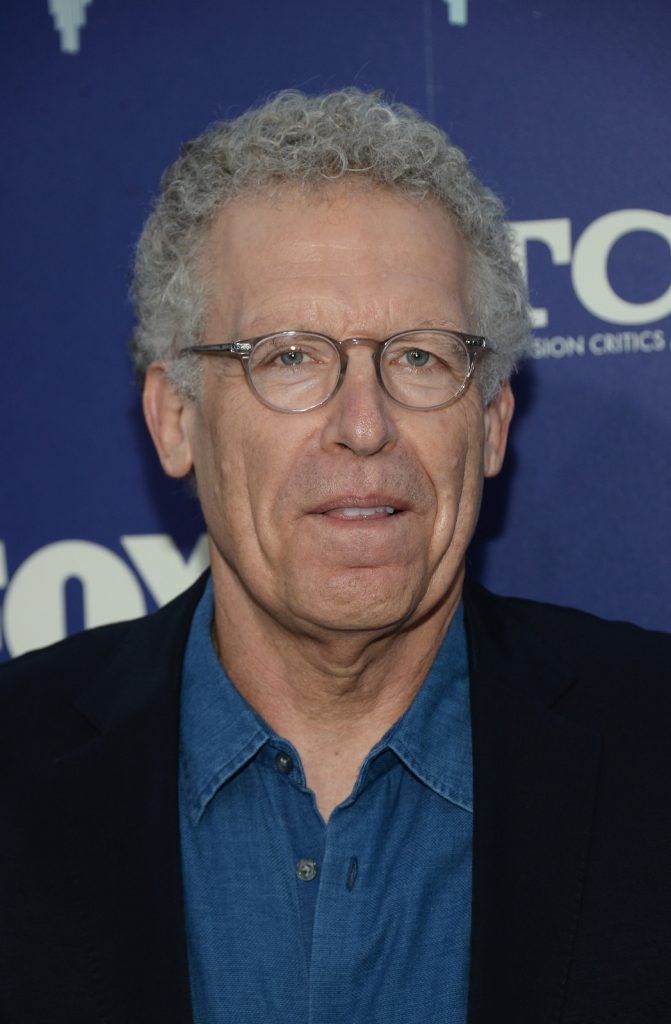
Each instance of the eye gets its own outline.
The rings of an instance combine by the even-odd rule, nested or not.
[[[408,363],[413,367],[422,367],[426,365],[431,358],[431,354],[425,350],[417,348],[407,350],[404,354]]]
[[[284,365],[290,366],[299,365],[304,361],[305,353],[296,349],[291,349],[281,353],[280,360]]]
[[[250,359],[250,371],[270,378],[290,380],[294,383],[331,371],[338,366],[338,352],[331,343],[316,335],[300,335],[287,338],[284,333],[264,338],[255,348]]]
[[[258,347],[255,356],[255,367],[271,369],[290,368],[300,368],[307,369],[320,361],[320,353],[314,350],[314,346],[309,348],[304,345],[277,346],[271,345]]]

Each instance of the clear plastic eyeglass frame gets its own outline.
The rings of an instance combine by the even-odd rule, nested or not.
[[[242,361],[250,389],[263,404],[276,411],[291,413],[307,412],[321,407],[335,395],[343,382],[347,367],[349,350],[357,345],[371,348],[378,382],[390,399],[401,406],[420,411],[428,411],[443,408],[460,398],[465,391],[473,374],[475,366],[473,351],[478,350],[497,352],[494,344],[486,337],[453,330],[434,328],[415,328],[396,333],[383,341],[367,337],[351,337],[339,340],[317,332],[292,330],[273,332],[252,338],[224,343],[192,345],[180,350],[179,355],[228,355],[236,357]],[[272,403],[259,392],[256,386],[251,367],[251,356],[258,345],[270,339],[283,338],[288,340],[308,337],[329,343],[340,358],[339,375],[329,393],[318,402],[300,409],[289,409]],[[464,347],[467,358],[467,369],[460,387],[446,399],[434,405],[415,405],[404,402],[391,393],[384,382],[381,366],[385,353],[392,344],[400,339],[419,334],[431,334],[446,335],[457,339]]]

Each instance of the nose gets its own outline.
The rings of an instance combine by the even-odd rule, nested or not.
[[[344,379],[338,391],[324,408],[328,416],[323,435],[323,443],[326,447],[337,446],[347,448],[357,455],[373,455],[394,442],[397,435],[396,426],[391,414],[391,402],[378,381],[371,348],[350,348]]]

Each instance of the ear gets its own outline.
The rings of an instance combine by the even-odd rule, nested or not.
[[[169,476],[177,478],[185,476],[191,470],[193,463],[190,439],[187,427],[192,405],[191,401],[173,387],[167,376],[165,364],[152,363],[147,371],[143,393],[143,409],[146,423],[164,470]]]
[[[502,466],[506,449],[509,428],[514,410],[514,399],[510,385],[507,381],[485,409],[484,477],[492,477],[498,474]]]

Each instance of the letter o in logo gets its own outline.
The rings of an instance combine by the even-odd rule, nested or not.
[[[607,272],[608,257],[613,246],[621,238],[634,231],[648,231],[661,236],[668,242],[671,250],[671,217],[655,211],[639,209],[631,209],[612,212],[597,219],[586,229],[575,244],[572,262],[572,280],[577,297],[587,309],[602,320],[623,325],[648,323],[663,319],[671,313],[671,286],[657,299],[642,303],[629,302],[618,295],[611,286]]]
[[[89,541],[69,540],[49,544],[33,553],[21,564],[12,577],[6,592],[4,604],[4,637],[9,653],[15,656],[62,639],[66,634],[65,584],[75,577],[82,583],[85,628],[142,616],[146,611],[146,604],[140,583],[123,559],[103,546]]]

